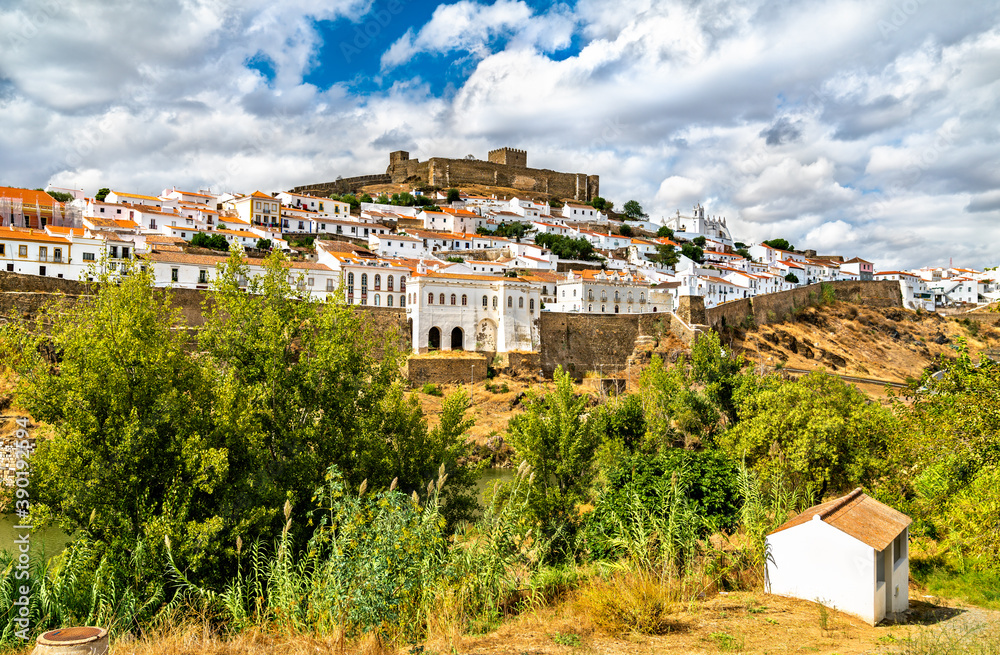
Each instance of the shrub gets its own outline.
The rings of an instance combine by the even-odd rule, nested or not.
[[[627,571],[618,573],[607,580],[594,581],[582,590],[580,602],[587,611],[597,628],[609,634],[618,635],[634,633],[657,635],[669,632],[676,622],[672,619],[680,594],[674,586],[667,584],[649,571]]]
[[[428,395],[439,396],[444,396],[442,391],[437,384],[431,383],[426,383],[421,388],[421,392]]]

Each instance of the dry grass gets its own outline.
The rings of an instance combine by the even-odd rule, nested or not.
[[[608,635],[626,635],[630,634],[653,635],[666,634],[676,627],[675,615],[682,593],[673,583],[662,581],[647,571],[627,571],[618,573],[606,580],[594,580],[582,589],[579,595],[579,602],[585,613],[589,615],[596,628]]]

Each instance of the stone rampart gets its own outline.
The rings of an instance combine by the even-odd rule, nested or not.
[[[406,360],[405,375],[411,385],[415,387],[430,383],[439,384],[447,384],[468,383],[473,380],[480,381],[486,378],[487,370],[487,357],[480,353],[451,351],[447,354],[435,353],[430,354],[412,355]]]
[[[639,334],[639,314],[600,315],[569,313],[541,312],[539,324],[541,345],[540,350],[541,369],[546,377],[551,377],[557,366],[561,366],[577,379],[582,379],[586,371],[596,371],[607,376],[625,368],[628,358],[634,350],[636,338]]]

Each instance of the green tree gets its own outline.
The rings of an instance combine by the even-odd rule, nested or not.
[[[340,197],[340,201],[347,203],[350,205],[351,210],[358,210],[360,207],[360,202],[354,194],[348,194],[344,194]]]
[[[498,237],[507,238],[512,238],[519,242],[532,228],[530,224],[516,221],[508,222],[502,221],[497,227],[492,234]]]
[[[678,253],[673,245],[665,244],[658,244],[656,252],[649,257],[649,260],[664,266],[673,267],[679,262]]]
[[[603,197],[597,196],[589,203],[591,206],[600,211],[602,211],[608,208],[608,203]]]
[[[72,194],[66,192],[52,191],[51,190],[46,192],[48,195],[59,202],[63,203],[70,202],[73,198]],[[42,188],[37,190],[42,191]]]
[[[755,390],[749,384],[734,395],[739,411],[739,422],[720,439],[722,447],[766,475],[775,474],[779,468],[796,482],[812,485],[822,498],[828,491],[837,492],[874,482],[885,470],[895,429],[895,422],[891,413],[881,406],[870,403],[864,393],[819,369],[795,381],[783,381],[774,376],[760,379]]]
[[[360,203],[373,203],[372,196],[366,192],[361,194],[361,195],[358,199]]]
[[[657,237],[671,239],[671,241],[674,237],[674,231],[670,228],[666,226],[661,226],[657,232]]]
[[[619,234],[622,236],[629,237],[633,236],[633,231],[631,227],[623,222],[619,229]]]
[[[256,243],[255,248],[261,250],[271,250],[273,245],[270,239],[259,238]]]
[[[202,501],[224,493],[229,471],[229,453],[214,431],[210,385],[197,358],[189,355],[193,346],[186,330],[171,329],[182,322],[168,295],[153,288],[152,272],[128,261],[121,277],[97,272],[93,295],[82,297],[73,305],[54,305],[45,310],[34,327],[23,323],[9,324],[1,340],[9,347],[4,359],[15,364],[19,374],[18,400],[36,420],[52,425],[53,438],[40,440],[32,461],[32,499],[36,522],[55,521],[69,532],[83,531],[123,566],[141,547],[160,553],[167,535],[194,569],[213,563],[210,552],[226,525],[226,516],[216,504]],[[144,570],[152,583],[163,570]]]
[[[527,462],[533,470],[536,490],[532,503],[532,513],[547,538],[553,540],[552,554],[566,556],[572,548],[574,536],[579,526],[578,504],[585,501],[596,471],[594,466],[598,437],[593,421],[587,416],[587,398],[574,395],[571,377],[559,367],[555,373],[556,389],[549,393],[529,400],[523,413],[511,419],[508,426],[509,439],[519,459]]]
[[[387,194],[383,192],[377,198],[375,202],[379,204],[390,204],[390,199]]]
[[[788,282],[797,284],[799,281],[798,277],[797,277],[794,273],[790,272],[784,276],[784,279]]]
[[[781,250],[790,251],[794,250],[794,246],[791,245],[786,239],[782,238],[773,239],[764,241],[762,243],[776,249]]]
[[[446,202],[450,204],[450,203],[459,202],[461,201],[461,195],[459,190],[454,188],[448,189],[447,195]]]
[[[547,233],[537,233],[534,239],[535,243],[548,249],[559,258],[564,259],[591,261],[600,259],[599,255],[594,251],[593,244],[583,238],[575,238]]]
[[[704,252],[702,248],[692,243],[684,243],[681,247],[681,254],[691,260],[697,263],[704,263]]]
[[[694,237],[691,242],[696,246],[703,249],[705,248],[707,241],[706,237],[702,236]]]
[[[749,362],[742,353],[737,353],[722,346],[719,334],[713,330],[701,334],[692,346],[690,360],[694,380],[701,386],[703,391],[732,424],[738,422],[738,404],[736,398],[739,391],[746,383],[743,373]]]
[[[623,209],[624,216],[628,220],[642,220],[648,217],[639,203],[635,200],[629,200],[624,204]]]
[[[722,430],[721,412],[716,403],[696,382],[697,376],[687,358],[680,358],[674,366],[667,367],[658,355],[654,355],[648,367],[641,373],[640,386],[647,429],[642,450],[649,452],[675,447],[686,447],[690,448],[713,445],[717,434]]]
[[[95,200],[100,202],[104,201],[107,195],[111,193],[110,189],[105,187],[98,190],[98,191],[95,195]]]

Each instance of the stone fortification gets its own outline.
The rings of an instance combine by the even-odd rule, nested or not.
[[[395,151],[390,154],[389,165],[384,175],[367,175],[341,179],[331,182],[294,187],[293,192],[320,195],[358,190],[362,187],[375,184],[407,184],[415,186],[429,185],[444,188],[477,185],[511,188],[585,202],[599,195],[599,176],[582,173],[569,173],[527,167],[527,151],[510,148],[501,148],[489,152],[487,160],[433,157],[423,162],[416,158],[411,159],[407,151]]]

